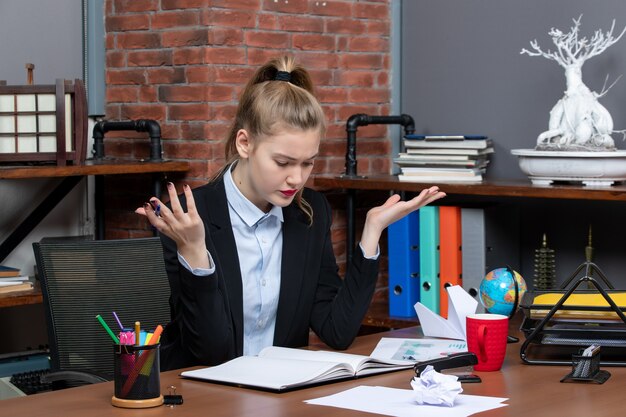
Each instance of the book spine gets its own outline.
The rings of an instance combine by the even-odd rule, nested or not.
[[[419,215],[420,269],[420,302],[432,311],[439,314],[439,212],[439,207],[435,206],[426,206],[419,209]]]
[[[462,245],[461,214],[460,207],[452,206],[440,206],[439,211],[440,255],[440,284],[439,288],[440,296],[440,315],[446,319],[448,315],[448,300],[447,287],[455,285],[462,285]]]
[[[389,316],[408,317],[417,317],[413,305],[419,301],[419,287],[420,283],[419,274],[419,211],[415,211],[395,222],[388,227],[389,296]]]
[[[492,146],[492,142],[488,139],[479,140],[481,139],[468,141],[464,140],[455,141],[427,141],[419,139],[412,139],[408,138],[403,141],[406,148],[443,148],[462,149],[466,148],[473,149],[484,149]]]
[[[483,140],[487,139],[487,136],[481,135],[408,135],[405,137],[412,139],[430,141],[428,140],[437,141],[446,141],[451,140],[455,141],[460,140]]]
[[[396,176],[400,182],[411,182],[428,184],[451,183],[451,182],[456,183],[460,182],[465,183],[477,183],[482,181],[482,176],[467,177],[447,176],[426,176],[404,175],[400,174]]]

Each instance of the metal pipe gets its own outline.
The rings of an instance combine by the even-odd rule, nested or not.
[[[361,114],[355,114],[350,116],[346,124],[347,138],[346,166],[345,177],[357,177],[356,142],[356,134],[359,126],[365,126],[373,124],[398,124],[403,126],[406,135],[415,133],[415,126],[413,118],[406,114],[391,116],[381,116]]]
[[[148,132],[150,139],[150,161],[162,161],[161,132],[161,128],[157,121],[149,119],[141,119],[134,121],[99,121],[94,126],[92,135],[94,142],[92,152],[95,160],[104,159],[104,136],[107,131],[128,131],[133,130],[139,132]]]
[[[357,177],[356,138],[357,131],[359,126],[365,126],[373,124],[398,124],[403,126],[406,135],[415,133],[415,124],[413,119],[410,115],[404,114],[392,116],[381,116],[361,114],[355,114],[350,116],[346,124],[347,138],[347,148],[345,160],[345,173],[342,177],[354,178]],[[352,260],[355,241],[355,214],[356,190],[348,190],[346,198],[347,233],[346,236],[346,262],[349,264]]]

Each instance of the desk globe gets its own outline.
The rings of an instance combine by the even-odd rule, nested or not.
[[[498,268],[489,272],[481,282],[479,290],[480,298],[481,303],[489,313],[500,314],[511,317],[517,308],[518,304],[527,290],[527,286],[524,279],[518,272],[508,268]],[[517,281],[518,293],[516,302],[516,294],[515,281]]]

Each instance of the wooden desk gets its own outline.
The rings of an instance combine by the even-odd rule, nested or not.
[[[140,411],[115,408],[110,402],[114,387],[111,382],[60,391],[0,401],[0,416],[61,416],[66,417],[81,416],[188,416],[209,415],[213,417],[255,417],[296,416],[301,417],[372,416],[364,413],[336,408],[306,404],[302,401],[329,395],[361,385],[374,385],[410,389],[409,381],[413,373],[411,369],[387,374],[340,382],[278,394],[182,379],[177,376],[179,371],[163,372],[161,379],[162,391],[167,393],[167,386],[175,385],[184,398],[184,404],[171,409],[164,406]],[[505,416],[518,417],[522,415],[537,416],[555,415],[572,417],[609,416],[623,417],[623,388],[626,383],[626,368],[606,368],[612,375],[605,384],[559,383],[561,377],[568,373],[571,368],[563,366],[541,366],[523,365],[519,357],[520,343],[508,345],[507,356],[503,369],[497,372],[477,372],[484,382],[477,384],[464,384],[464,393],[468,394],[507,397],[509,406],[479,414],[481,416]],[[416,337],[419,331],[415,328],[405,329],[359,337],[348,351],[368,355],[381,337]]]

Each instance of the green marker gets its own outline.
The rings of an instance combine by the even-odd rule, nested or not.
[[[107,332],[116,344],[119,344],[119,340],[117,336],[116,336],[105,322],[102,317],[98,314],[96,317],[96,318]]]

